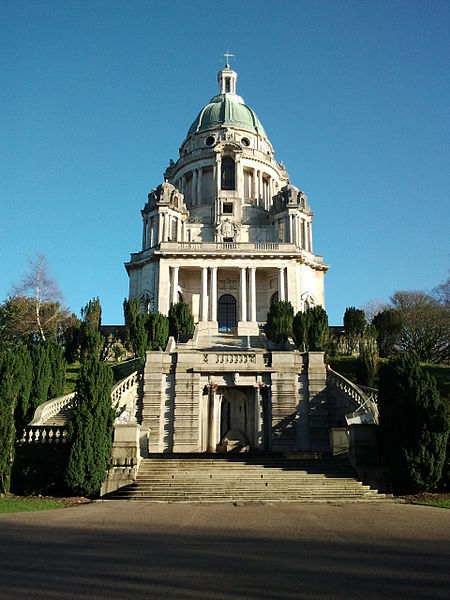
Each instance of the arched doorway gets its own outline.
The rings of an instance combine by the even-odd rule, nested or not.
[[[235,330],[237,325],[236,316],[236,300],[231,294],[225,294],[220,297],[218,304],[218,324],[219,332],[223,333],[230,332]]]

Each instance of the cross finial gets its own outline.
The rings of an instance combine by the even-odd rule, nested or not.
[[[228,49],[227,48],[227,52],[222,55],[225,57],[226,57],[226,68],[229,68],[229,59],[230,57],[234,57],[234,55],[230,53]]]

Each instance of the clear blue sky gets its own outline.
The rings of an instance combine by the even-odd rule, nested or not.
[[[430,289],[447,278],[449,263],[450,133],[450,2],[424,1],[207,1],[42,1],[3,0],[0,5],[0,133],[1,139],[0,302],[27,269],[27,258],[43,251],[68,305],[76,314],[91,297],[101,296],[104,323],[123,323],[122,302],[128,291],[128,279],[123,263],[141,246],[141,210],[148,192],[159,184],[170,158],[177,159],[179,147],[197,113],[216,92],[216,72],[224,65],[221,55],[228,47],[236,56],[231,65],[238,73],[238,92],[257,113],[275,149],[277,159],[284,161],[293,183],[306,192],[315,214],[313,229],[314,248],[331,266],[326,278],[326,306],[331,324],[340,324],[346,306],[360,306],[374,298],[385,300],[397,289]]]

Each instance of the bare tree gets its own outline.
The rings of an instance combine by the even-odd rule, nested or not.
[[[391,298],[393,309],[399,312],[402,324],[397,344],[401,349],[416,353],[421,361],[435,363],[448,363],[450,359],[450,307],[439,303],[430,295],[422,291],[410,290],[406,291],[396,291]]]
[[[46,258],[44,254],[39,254],[34,258],[29,259],[29,269],[20,283],[14,286],[10,300],[16,301],[17,315],[22,322],[23,326],[29,329],[31,333],[35,332],[39,334],[42,340],[46,341],[46,333],[57,330],[59,324],[68,319],[69,311],[61,305],[62,295],[56,280],[50,276]]]
[[[390,307],[389,306],[388,303],[382,300],[378,299],[370,299],[366,304],[361,307],[365,314],[365,317],[368,324],[371,324],[375,316]]]

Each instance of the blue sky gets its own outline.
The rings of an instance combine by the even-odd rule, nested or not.
[[[148,192],[160,183],[170,158],[177,159],[179,147],[199,110],[216,94],[216,73],[223,65],[226,48],[236,54],[231,66],[238,72],[238,92],[257,113],[275,149],[277,159],[284,161],[293,183],[306,192],[315,215],[313,226],[314,248],[331,266],[325,280],[326,306],[331,324],[340,324],[346,306],[360,306],[375,298],[386,300],[397,289],[431,289],[449,276],[450,120],[450,2],[252,1],[58,1],[1,1],[0,6],[0,204],[0,302],[27,270],[27,257],[43,252],[70,308],[77,313],[91,297],[101,297],[104,324],[123,323],[122,302],[128,291],[128,279],[123,263],[141,246],[141,210]]]

